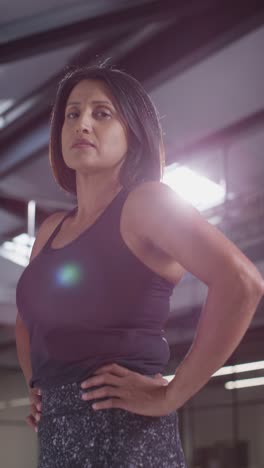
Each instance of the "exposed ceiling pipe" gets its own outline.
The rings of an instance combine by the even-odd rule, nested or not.
[[[28,202],[27,209],[27,233],[29,237],[30,238],[35,237],[35,228],[36,208],[36,204],[35,200],[31,200]]]

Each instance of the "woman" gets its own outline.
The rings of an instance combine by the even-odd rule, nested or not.
[[[178,433],[177,410],[202,387],[230,355],[244,335],[263,293],[263,279],[251,262],[215,228],[205,221],[194,208],[180,200],[172,190],[160,181],[164,165],[162,134],[156,111],[148,95],[134,78],[116,69],[93,66],[75,70],[67,74],[60,83],[53,110],[51,126],[50,160],[55,180],[64,190],[77,195],[77,206],[69,212],[58,212],[48,217],[40,228],[32,251],[30,263],[21,276],[17,286],[17,344],[19,360],[30,390],[32,414],[27,419],[32,428],[38,426],[39,468],[58,467],[186,467]],[[169,358],[169,349],[162,329],[168,317],[170,294],[187,269],[208,285],[208,294],[191,349],[177,369],[174,379],[167,385],[161,374]]]

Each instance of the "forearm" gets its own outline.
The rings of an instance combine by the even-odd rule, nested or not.
[[[202,387],[209,379],[214,372],[219,369],[232,353],[239,343],[247,329],[263,294],[260,284],[250,286],[246,286],[239,282],[231,281],[227,278],[219,285],[209,288],[207,299],[202,311],[193,343],[188,353],[177,369],[175,377],[170,383],[167,388],[168,399],[174,408],[180,407]]]
[[[16,344],[18,360],[24,376],[26,384],[29,389],[29,382],[32,375],[32,370],[30,356],[30,345],[29,336],[28,332],[26,328],[21,322],[17,322],[15,330],[16,340]]]

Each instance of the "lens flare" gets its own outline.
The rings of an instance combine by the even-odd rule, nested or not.
[[[73,286],[80,283],[82,279],[83,275],[82,269],[78,264],[74,263],[67,263],[57,269],[56,274],[56,281],[58,285],[63,286]]]

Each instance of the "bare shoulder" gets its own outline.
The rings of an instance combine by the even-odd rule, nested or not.
[[[161,182],[148,182],[142,184],[129,194],[123,221],[126,231],[133,232],[133,237],[147,240],[157,249],[163,252],[172,260],[209,286],[214,282],[221,281],[229,275],[247,279],[256,277],[256,269],[250,260],[218,229],[207,221],[192,204],[183,201],[169,186]]]
[[[184,205],[184,201],[167,185],[158,181],[148,181],[141,184],[129,193],[123,207],[120,226],[123,234],[129,239],[135,242],[145,243],[150,245],[158,250],[162,250],[163,243],[158,241],[158,238],[166,234],[163,230],[164,225],[168,223],[171,215],[184,210],[188,211],[188,208]]]
[[[121,216],[120,225],[120,232],[126,245],[132,252],[137,257],[150,269],[162,277],[168,280],[176,285],[180,280],[185,272],[185,268],[174,258],[167,252],[162,249],[162,245],[156,242],[155,236],[152,236],[152,230],[153,219],[159,225],[160,219],[157,213],[163,210],[158,207],[158,203],[166,204],[168,195],[167,186],[158,182],[145,182],[130,192],[124,204]]]
[[[149,181],[141,184],[130,192],[126,200],[122,214],[122,225],[125,231],[129,231],[140,238],[151,241],[151,233],[155,227],[160,226],[161,221],[167,221],[168,212],[178,210],[186,210],[190,209],[180,197],[167,185],[161,182],[155,181]]]
[[[50,215],[43,221],[38,229],[34,243],[32,249],[30,258],[30,262],[38,255],[44,246],[50,236],[55,229],[58,224],[65,215],[68,212],[64,211],[60,211],[53,213]]]

